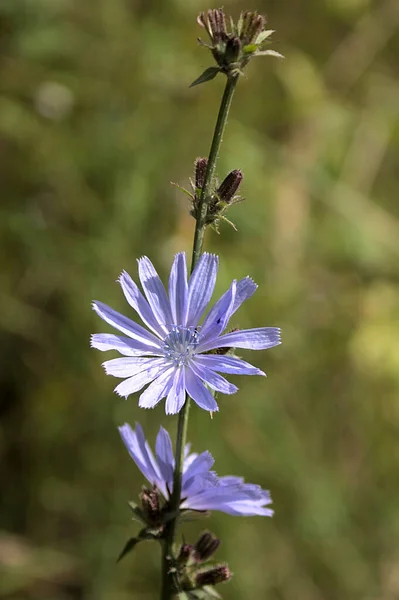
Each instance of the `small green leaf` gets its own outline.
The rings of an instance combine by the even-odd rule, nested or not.
[[[220,68],[218,67],[209,67],[189,86],[192,87],[211,80],[220,72]]]
[[[189,191],[178,184],[174,182],[170,182],[170,183],[182,192],[189,196],[192,200],[193,198],[193,194],[189,192]]]
[[[243,51],[245,54],[249,54],[253,53],[257,50],[258,46],[258,45],[254,43],[255,44],[249,44],[243,47]]]
[[[201,38],[197,38],[197,40],[200,45],[205,47],[211,50],[212,50],[212,46],[202,40]]]
[[[207,592],[208,596],[208,597],[213,598],[219,599],[223,597],[216,591],[216,589],[212,586],[205,586],[204,585],[203,590]]]
[[[117,560],[117,564],[125,556],[134,549],[135,546],[141,541],[139,538],[133,537],[128,540],[119,556]]]
[[[226,216],[220,215],[219,218],[230,225],[235,231],[238,231],[234,223],[225,217]]]
[[[128,504],[134,514],[133,520],[137,521],[143,524],[146,524],[146,521],[145,516],[142,510],[136,503],[132,502],[128,502]]]
[[[263,56],[268,55],[273,56],[279,58],[285,58],[284,55],[280,54],[280,53],[273,50],[262,50],[264,51],[260,51],[256,52],[255,56]]]
[[[276,31],[274,30],[264,30],[266,31],[262,31],[257,37],[255,41],[255,42],[258,46],[260,44],[273,34]]]

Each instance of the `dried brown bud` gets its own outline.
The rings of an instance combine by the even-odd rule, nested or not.
[[[195,167],[195,187],[202,190],[205,180],[205,176],[207,167],[208,159],[206,158],[197,158],[194,163]]]
[[[144,512],[145,512],[149,523],[158,524],[160,523],[161,519],[160,492],[155,486],[153,489],[144,488],[140,494],[140,498]]]
[[[230,203],[238,189],[240,185],[243,178],[243,174],[241,170],[232,170],[227,176],[217,190],[217,194],[221,200],[227,203]]]
[[[212,9],[208,11],[208,20],[214,41],[217,42],[226,40],[227,35],[225,17],[223,9]]]
[[[228,581],[232,575],[227,565],[226,564],[222,564],[217,566],[201,572],[197,574],[196,579],[196,583],[197,587],[202,587],[208,585],[216,585],[216,584]]]
[[[255,12],[246,11],[242,16],[243,22],[241,34],[241,39],[244,45],[254,43],[258,36],[263,30],[266,24],[266,18],[263,16]]]
[[[220,545],[220,540],[213,535],[212,533],[208,532],[204,532],[200,537],[196,543],[194,547],[194,556],[197,562],[203,562],[209,559],[214,553]]]
[[[202,75],[195,80],[192,85],[197,85],[211,80],[219,73],[223,73],[229,77],[236,77],[240,75],[252,57],[263,55],[282,57],[279,53],[272,50],[263,50],[263,46],[273,32],[272,30],[265,31],[266,18],[256,12],[247,11],[242,13],[237,23],[231,22],[230,31],[226,25],[226,17],[223,9],[219,8],[200,13],[197,20],[200,26],[204,27],[210,39],[210,44],[199,40],[201,44],[210,50],[218,66],[206,69]]]

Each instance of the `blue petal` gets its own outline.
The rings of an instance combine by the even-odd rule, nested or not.
[[[238,391],[238,387],[228,382],[225,378],[211,370],[205,367],[203,367],[195,361],[192,361],[190,366],[195,375],[207,384],[212,389],[219,392],[226,394],[232,394]]]
[[[236,312],[243,302],[251,297],[254,293],[258,287],[256,283],[249,277],[245,277],[237,282],[237,287],[234,304],[232,311],[230,316]]]
[[[168,328],[172,325],[173,321],[169,301],[166,294],[165,289],[152,263],[148,258],[144,256],[138,261],[139,267],[139,276],[147,299],[154,315],[159,324]]]
[[[94,310],[101,318],[114,327],[134,340],[136,349],[151,352],[159,352],[161,348],[159,339],[142,327],[118,312],[101,302],[94,302],[92,306]]]
[[[245,349],[260,350],[271,348],[280,344],[280,329],[273,327],[266,327],[264,328],[256,328],[252,329],[235,331],[221,336],[216,340],[212,340],[203,344],[200,342],[196,352],[202,353],[216,348],[225,347],[241,348]]]
[[[161,427],[156,439],[156,453],[157,461],[161,471],[163,479],[167,483],[169,490],[172,490],[173,479],[174,461],[172,446],[170,437],[166,430],[162,427]]]
[[[218,406],[215,399],[211,393],[205,386],[199,378],[188,368],[186,371],[186,389],[190,397],[202,408],[208,411],[213,412],[218,411]]]
[[[119,282],[121,286],[126,299],[130,306],[135,310],[146,325],[159,336],[163,338],[167,332],[167,328],[162,324],[159,323],[149,305],[149,304],[140,291],[138,287],[127,272],[123,271],[119,278]]]
[[[130,455],[144,476],[153,486],[155,483],[167,498],[166,488],[159,468],[145,439],[143,431],[140,425],[136,423],[136,428],[135,432],[126,422],[124,425],[118,428],[122,439]]]
[[[221,486],[243,485],[245,480],[241,477],[233,476],[223,476],[219,478],[219,482]]]
[[[188,467],[184,469],[183,474],[183,485],[186,480],[209,471],[214,464],[214,459],[210,452],[206,451],[200,454],[195,456],[195,458]]]
[[[185,326],[187,319],[188,292],[187,275],[187,270],[185,252],[176,255],[174,262],[171,269],[169,281],[169,296],[172,314],[173,324]]]
[[[231,486],[222,486],[215,489],[207,488],[205,491],[189,497],[184,505],[192,509],[199,510],[218,510],[231,515],[240,516],[253,516],[257,515],[272,516],[273,510],[263,507],[271,503],[270,497],[267,493],[263,496],[259,498],[252,498],[250,493],[246,490],[246,486],[239,486],[233,485]]]
[[[192,494],[193,485],[198,479],[198,477],[204,478],[208,475],[210,470],[214,463],[214,459],[210,453],[206,451],[197,456],[188,468],[183,471],[182,488],[182,497]]]
[[[132,358],[118,358],[103,362],[103,366],[107,375],[111,375],[115,377],[126,378],[131,377],[151,367],[156,367],[154,366],[162,367],[165,362],[163,358]]]
[[[116,387],[114,391],[119,395],[126,398],[131,394],[137,392],[150,382],[163,373],[169,367],[165,366],[160,366],[157,364],[151,367],[147,367],[144,371],[140,372],[133,376],[126,379]]]
[[[139,350],[136,346],[137,346],[136,342],[124,336],[117,336],[113,334],[93,334],[91,337],[91,347],[102,351],[115,350],[124,355],[137,357],[150,354],[151,355],[160,355],[162,352],[158,349],[154,351],[147,348]]]
[[[139,402],[139,408],[153,408],[164,397],[168,394],[173,382],[174,367],[170,367],[152,382],[144,392],[140,395]]]
[[[265,375],[264,372],[241,359],[237,357],[213,354],[215,355],[195,355],[195,362],[206,368],[223,373],[243,375]]]
[[[186,399],[185,382],[185,372],[183,367],[181,367],[176,369],[173,384],[167,396],[165,408],[166,414],[177,414],[182,407]]]
[[[229,289],[215,304],[208,314],[203,323],[200,330],[200,345],[204,344],[211,340],[213,340],[219,336],[226,327],[232,313],[234,305],[236,292],[237,282],[233,281]]]
[[[218,257],[215,255],[204,253],[201,256],[189,280],[188,311],[187,326],[197,326],[199,320],[210,300],[212,296],[216,280],[218,265]]]

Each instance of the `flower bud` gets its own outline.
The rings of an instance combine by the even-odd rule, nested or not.
[[[202,190],[203,187],[205,182],[205,176],[207,167],[208,159],[206,158],[197,158],[195,161],[194,165],[195,169],[195,187]]]
[[[229,65],[237,63],[241,53],[242,45],[240,38],[235,36],[229,38],[226,44],[226,49],[224,55],[224,61],[228,67]]]
[[[201,572],[196,575],[196,583],[197,587],[201,587],[209,585],[215,585],[219,583],[225,582],[231,579],[232,575],[227,565],[226,564],[222,564],[217,566]]]
[[[214,553],[220,545],[220,540],[213,535],[212,533],[208,532],[204,532],[200,537],[196,543],[194,547],[194,556],[197,562],[203,562],[209,559]]]
[[[194,547],[190,544],[185,543],[181,545],[179,553],[177,559],[180,565],[186,565],[190,558],[192,554]]]
[[[232,170],[223,181],[219,187],[216,192],[220,199],[228,204],[232,200],[240,185],[243,178],[243,174],[241,170]]]

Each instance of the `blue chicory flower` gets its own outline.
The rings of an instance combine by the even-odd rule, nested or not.
[[[218,265],[218,257],[208,253],[203,253],[188,281],[185,253],[178,253],[175,258],[169,277],[169,297],[151,261],[145,256],[138,260],[139,277],[144,291],[145,298],[127,272],[122,272],[119,281],[126,299],[151,332],[101,302],[93,302],[93,308],[100,317],[125,335],[94,334],[91,339],[91,346],[102,351],[116,350],[125,357],[109,360],[103,363],[106,373],[125,380],[114,389],[119,395],[126,397],[150,384],[139,398],[139,407],[152,409],[162,398],[166,397],[166,414],[177,414],[185,403],[186,393],[202,408],[211,412],[219,410],[213,395],[209,389],[230,395],[239,389],[217,373],[265,375],[262,371],[237,357],[213,352],[218,349],[237,348],[260,350],[274,347],[280,343],[280,329],[273,327],[268,327],[234,331],[223,334],[229,320],[244,301],[253,295],[257,287],[250,277],[233,281],[227,292],[216,302],[200,325],[200,320],[211,298],[215,287]]]
[[[214,459],[208,451],[199,454],[190,452],[190,446],[186,445],[183,468],[180,510],[207,511],[217,510],[235,516],[273,516],[273,510],[267,507],[272,501],[269,492],[257,485],[244,483],[243,478],[232,476],[219,477],[211,469],[214,463]],[[136,424],[135,431],[127,423],[119,428],[120,435],[130,455],[146,479],[160,491],[167,502],[173,490],[173,474],[175,463],[170,436],[164,428],[160,428],[156,441],[156,457],[152,452],[140,425]]]

